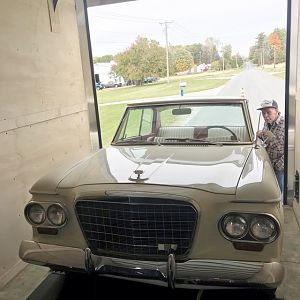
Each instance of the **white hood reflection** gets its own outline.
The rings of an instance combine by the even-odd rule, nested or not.
[[[191,146],[187,147],[175,146],[161,146],[131,147],[125,146],[102,149],[98,153],[75,168],[60,182],[59,187],[64,188],[73,187],[83,185],[119,183],[134,184],[147,184],[181,186],[196,188],[216,193],[234,194],[243,169],[252,147],[244,145],[238,146]]]
[[[111,175],[120,183],[126,183],[132,179],[137,179],[137,175],[133,171],[138,170],[143,171],[139,178],[146,184],[173,185],[180,186],[193,186],[204,190],[224,192],[224,188],[228,193],[234,193],[245,162],[252,147],[233,147],[229,146],[223,147],[203,147],[191,146],[187,149],[186,147],[163,146],[163,147],[114,147],[107,149],[106,153]]]

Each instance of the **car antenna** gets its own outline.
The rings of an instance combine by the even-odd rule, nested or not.
[[[259,130],[260,123],[261,117],[261,110],[260,112],[258,122],[258,126],[256,134],[255,144],[255,148],[259,148],[257,146],[258,141],[258,137],[257,133]]]

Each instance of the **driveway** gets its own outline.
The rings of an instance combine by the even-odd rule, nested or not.
[[[277,101],[279,106],[280,111],[284,114],[285,90],[285,81],[268,73],[259,70],[253,69],[246,69],[229,81],[224,85],[218,88],[210,90],[199,92],[187,94],[185,95],[202,96],[229,96],[240,97],[242,93],[244,93],[244,97],[249,100],[249,107],[253,125],[256,131],[258,124],[259,113],[256,109],[260,106],[260,102],[264,99],[273,99]]]

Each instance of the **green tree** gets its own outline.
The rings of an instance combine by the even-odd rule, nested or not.
[[[219,42],[218,40],[211,37],[210,37],[206,39],[204,44],[202,48],[203,49],[202,54],[201,62],[207,64],[219,59],[220,57],[218,52],[217,49]]]
[[[237,53],[231,57],[231,68],[238,68],[242,66],[244,62],[243,57],[238,53]]]
[[[113,55],[103,55],[105,56],[97,57],[93,57],[93,61],[94,65],[96,63],[107,63],[111,62],[114,58]]]
[[[222,70],[223,68],[226,69],[231,68],[232,60],[232,46],[229,44],[223,46],[221,51],[222,53],[222,57],[220,59],[220,65],[222,65]],[[223,65],[224,63],[224,67]]]
[[[181,72],[189,70],[193,65],[193,61],[194,62],[192,54],[187,50],[183,47],[175,47],[175,48],[172,52],[172,61],[174,65],[175,69],[175,72]]]
[[[195,65],[197,65],[201,64],[202,61],[203,45],[199,43],[197,44],[195,44],[184,46],[185,49],[191,53],[193,57],[193,61]]]
[[[133,81],[137,84],[142,85],[145,77],[152,76],[156,76],[160,77],[166,74],[166,70],[165,53],[165,49],[161,47],[157,41],[153,40],[149,40],[143,37],[138,37],[134,43],[128,49],[123,52],[116,55],[115,60],[117,64],[113,68],[114,72],[119,76],[122,76],[125,80],[129,80]]]
[[[214,61],[211,63],[211,69],[215,71],[220,71],[221,69],[220,61],[218,60]]]
[[[267,37],[265,33],[261,32],[262,33],[259,33],[256,39],[255,45],[250,48],[249,59],[255,64],[263,66],[266,63],[270,63],[270,50],[271,50],[267,41]]]
[[[286,43],[286,30],[276,28],[271,34],[267,35],[264,33],[259,33],[256,39],[255,45],[250,48],[249,55],[249,59],[255,64],[263,66],[265,64],[269,64],[273,62],[274,64],[274,52],[275,54],[275,60],[277,63],[285,61]],[[275,46],[275,51],[273,50]]]

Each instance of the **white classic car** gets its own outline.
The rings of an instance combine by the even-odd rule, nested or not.
[[[237,288],[241,287],[258,288],[273,292],[283,279],[284,270],[280,260],[283,237],[283,209],[280,199],[280,192],[276,178],[263,144],[255,139],[246,99],[237,98],[185,98],[144,102],[128,105],[110,147],[101,149],[73,165],[59,168],[39,180],[31,189],[32,198],[25,208],[25,216],[33,229],[33,239],[22,241],[19,251],[21,259],[30,263],[48,266],[53,270],[78,271],[107,275],[176,288],[196,288],[200,289],[222,287]]]

